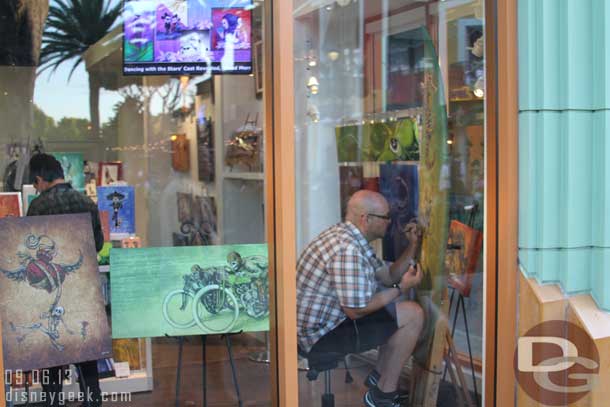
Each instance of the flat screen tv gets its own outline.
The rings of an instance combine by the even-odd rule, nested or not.
[[[208,73],[217,74],[250,74],[252,70],[252,0],[125,0],[123,4],[124,35],[123,46],[123,75],[200,75]]]

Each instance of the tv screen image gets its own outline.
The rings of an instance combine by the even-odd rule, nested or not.
[[[199,0],[125,0],[123,9],[124,31],[123,75],[176,75],[229,74],[250,74],[252,70],[252,49],[251,45],[252,27],[252,0],[209,0],[204,2]]]

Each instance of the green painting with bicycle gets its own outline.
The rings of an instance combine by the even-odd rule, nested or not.
[[[269,293],[267,244],[245,245],[146,248],[140,249],[111,249],[111,283],[112,329],[114,338],[199,335],[246,331],[265,331],[269,329]]]

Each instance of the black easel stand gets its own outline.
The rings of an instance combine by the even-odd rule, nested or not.
[[[230,336],[240,334],[241,332],[224,334],[232,372],[232,376],[238,401],[238,406],[242,407],[243,403],[241,399],[240,391],[233,357]],[[206,353],[207,335],[202,335],[202,373],[203,395],[203,406],[207,407],[207,357]],[[178,337],[179,345],[175,396],[175,406],[179,407],[180,385],[181,381],[182,359],[185,337]]]
[[[473,359],[467,316],[465,308],[465,303],[464,296],[460,293],[459,293],[452,325],[451,336],[453,339],[460,308],[461,308],[464,320],[465,332],[466,334],[469,357],[471,371],[475,396],[475,402],[478,407],[479,401]],[[468,227],[474,228],[474,223],[479,209],[478,202],[475,201],[472,205],[464,207],[465,210],[470,212],[467,224]],[[448,316],[451,315],[454,297],[456,290],[454,287],[448,286],[451,290],[450,303],[449,305]],[[447,370],[447,366],[445,366],[442,380],[445,381]],[[455,248],[459,249],[462,247],[457,247]]]
[[[79,380],[80,386],[81,384],[83,391],[84,389],[85,406],[88,407],[90,406],[89,399],[89,389],[83,374],[81,366],[79,364],[75,364],[76,369],[77,369]]]

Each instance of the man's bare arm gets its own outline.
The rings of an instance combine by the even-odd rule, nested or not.
[[[416,266],[412,266],[408,268],[407,272],[403,274],[398,283],[399,287],[381,291],[373,295],[365,308],[358,308],[342,307],[343,311],[349,318],[353,320],[361,318],[382,308],[396,299],[400,294],[405,293],[411,288],[419,284],[422,278],[423,274],[421,270],[421,266],[419,264]]]

